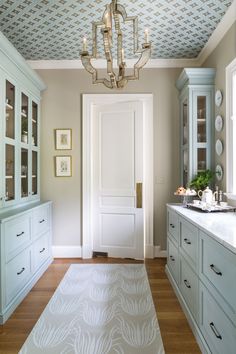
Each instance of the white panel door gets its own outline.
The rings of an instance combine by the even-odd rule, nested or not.
[[[116,104],[108,105],[94,106],[94,111],[92,125],[93,156],[92,161],[92,221],[93,251],[107,252],[109,257],[119,257],[144,258],[144,243],[143,210],[142,206],[137,207],[136,184],[143,182],[143,110],[141,102],[122,102]]]

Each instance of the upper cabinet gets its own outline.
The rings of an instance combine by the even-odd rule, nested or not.
[[[39,174],[40,141],[39,136],[40,99],[41,91],[46,88],[43,83],[36,73],[32,70],[16,50],[0,32],[0,133],[0,208],[11,207],[20,204],[40,199],[39,188],[40,179]]]
[[[213,121],[214,107],[214,91],[215,69],[209,68],[185,68],[182,72],[177,81],[176,85],[180,92],[179,98],[180,104],[180,143],[181,183],[184,187],[193,179],[198,172],[212,168],[212,144],[211,137]]]

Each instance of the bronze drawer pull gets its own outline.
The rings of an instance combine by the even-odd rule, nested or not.
[[[175,259],[171,254],[170,257],[171,261],[173,261],[174,263]]]
[[[218,270],[216,268],[213,263],[212,265],[211,263],[210,267],[216,274],[222,276],[222,272],[221,272]]]
[[[186,287],[190,289],[191,287],[188,281],[185,279],[184,282],[186,286]]]
[[[185,237],[184,242],[189,245],[191,244],[191,241],[186,238]]]
[[[218,339],[222,340],[222,337],[219,333],[215,327],[214,323],[212,322],[209,324],[214,334]]]
[[[46,219],[43,219],[39,221],[40,224],[46,221],[44,220]]]
[[[22,274],[25,270],[24,266],[21,270],[22,271],[17,272],[17,276],[18,275]]]
[[[16,237],[18,237],[22,236],[25,232],[23,230],[20,234],[16,234]]]
[[[38,252],[42,253],[46,250],[45,249],[44,247],[43,249]]]

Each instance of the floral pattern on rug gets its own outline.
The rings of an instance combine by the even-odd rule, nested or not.
[[[36,354],[40,353],[49,354],[139,354],[164,354],[164,350],[162,340],[144,264],[74,264],[70,267],[23,346],[18,354]]]

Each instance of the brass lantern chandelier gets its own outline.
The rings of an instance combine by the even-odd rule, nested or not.
[[[147,28],[145,31],[145,40],[140,50],[138,46],[138,17],[134,16],[128,17],[124,6],[117,3],[117,0],[113,0],[110,4],[106,5],[101,21],[92,23],[92,55],[89,55],[87,48],[87,41],[85,37],[83,40],[83,49],[80,54],[82,63],[84,67],[92,76],[93,84],[101,83],[110,89],[117,88],[123,88],[129,80],[135,80],[139,79],[139,71],[147,62],[151,54],[151,44],[149,40],[149,34]],[[123,19],[123,23],[131,23],[133,30],[133,50],[134,54],[140,54],[138,61],[134,64],[133,71],[131,75],[126,74],[126,65],[124,56],[123,37],[121,26],[121,22]],[[105,57],[107,64],[107,78],[99,78],[97,69],[92,65],[91,60],[93,59],[97,59],[98,55],[97,51],[98,43],[98,31],[100,31],[102,35]],[[112,48],[114,40],[112,35],[116,36],[117,49],[117,65],[118,69],[117,74],[114,70],[114,67],[112,53]],[[114,35],[113,33],[113,27],[114,28]]]

